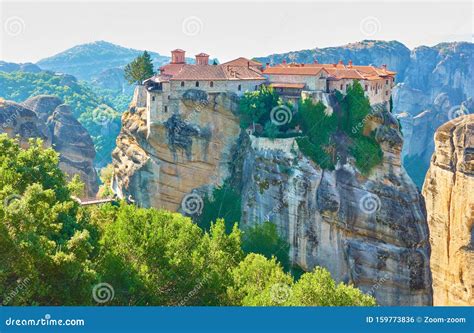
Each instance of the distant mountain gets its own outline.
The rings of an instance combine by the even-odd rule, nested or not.
[[[78,45],[64,51],[53,56],[40,60],[37,63],[41,68],[73,75],[79,79],[83,80],[92,81],[103,73],[109,70],[119,68],[123,69],[123,67],[139,55],[143,53],[143,50],[139,50],[127,48],[104,41],[98,41],[96,42]],[[170,57],[161,55],[157,53],[149,51],[150,55],[154,62],[155,68],[165,63],[169,62]]]
[[[7,72],[12,72],[17,71],[26,72],[37,73],[42,71],[42,69],[36,65],[32,63],[14,63],[2,61],[0,61],[0,71]]]
[[[321,63],[335,63],[341,60],[346,64],[350,59],[355,64],[368,64],[379,65],[386,64],[388,68],[397,72],[396,81],[398,83],[393,92],[394,111],[401,120],[404,137],[403,155],[405,168],[420,189],[422,185],[434,150],[433,138],[435,130],[442,124],[454,118],[460,113],[466,114],[474,112],[473,102],[474,88],[474,43],[463,42],[442,43],[432,47],[421,46],[411,50],[401,43],[396,41],[383,41],[365,40],[337,47],[317,48],[272,55],[256,58],[259,62],[274,64],[280,63],[284,60],[290,62],[312,63],[316,60]]]

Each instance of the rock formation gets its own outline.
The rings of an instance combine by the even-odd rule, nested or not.
[[[433,297],[434,305],[474,305],[474,159],[474,115],[466,115],[450,121],[439,128],[435,135],[435,150],[423,187],[423,194],[426,200],[426,204],[432,251],[431,258],[431,268],[433,276]]]
[[[97,175],[93,166],[95,155],[95,149],[91,138],[86,130],[73,116],[70,107],[66,105],[57,97],[40,95],[29,99],[21,104],[4,100],[0,106],[0,133],[6,133],[11,137],[19,136],[22,146],[26,146],[29,138],[42,138],[46,147],[52,146],[60,155],[60,168],[71,177],[77,173],[85,184],[86,195],[92,197],[97,193],[98,187]]]
[[[388,68],[397,72],[396,80],[398,84],[393,91],[393,99],[394,113],[401,115],[402,131],[404,136],[403,163],[408,173],[420,189],[434,149],[433,136],[436,129],[447,121],[456,117],[460,113],[474,113],[474,109],[472,101],[474,89],[474,43],[463,42],[442,43],[432,47],[421,46],[411,50],[399,42],[393,41],[388,42],[384,41],[366,40],[337,47],[317,48],[272,55],[256,59],[263,63],[280,63],[284,60],[307,63],[312,63],[315,59],[321,63],[337,63],[340,59],[346,64],[350,59],[355,63],[362,63],[378,65],[387,64]]]
[[[140,206],[172,209],[191,215],[202,208],[202,194],[231,177],[242,194],[242,226],[269,220],[276,224],[282,237],[290,243],[292,261],[308,271],[317,265],[328,267],[336,280],[352,283],[375,296],[381,305],[431,305],[432,299],[429,260],[430,251],[424,204],[421,195],[402,167],[400,158],[402,140],[396,119],[384,109],[374,113],[369,125],[376,129],[376,136],[384,152],[384,162],[367,178],[354,169],[354,160],[348,159],[340,162],[334,171],[323,170],[300,152],[294,139],[275,139],[256,138],[240,131],[238,119],[234,114],[236,107],[235,96],[226,94],[208,94],[199,90],[187,91],[177,102],[179,112],[170,116],[166,121],[148,124],[145,105],[138,88],[129,110],[124,114],[122,131],[117,140],[117,148],[113,154],[115,175],[112,187],[119,196],[132,199]],[[189,197],[193,202],[185,202]]]
[[[228,165],[232,158],[232,150],[237,140],[240,131],[238,118],[233,113],[237,107],[235,96],[224,94],[199,95],[199,90],[189,91],[187,95],[178,101],[180,113],[172,116],[165,122],[150,124],[148,129],[146,110],[143,106],[143,95],[138,88],[129,110],[122,116],[122,129],[117,139],[117,147],[112,154],[115,171],[114,190],[120,197],[130,197],[142,206],[179,210],[184,196],[194,190],[206,191],[210,187],[221,184],[229,175]]]
[[[251,138],[251,147],[245,157],[243,169],[242,212],[244,225],[263,222],[269,220],[276,224],[280,233],[290,244],[290,259],[305,270],[310,270],[316,266],[326,267],[337,281],[352,283],[365,292],[373,294],[380,305],[430,305],[432,301],[428,235],[423,198],[401,165],[400,157],[402,141],[396,121],[387,111],[379,114],[375,122],[380,124],[376,131],[376,136],[384,152],[384,164],[378,166],[369,177],[362,176],[353,166],[353,161],[349,160],[345,163],[341,160],[334,171],[323,170],[301,154],[294,139],[279,139],[272,141],[265,138]]]

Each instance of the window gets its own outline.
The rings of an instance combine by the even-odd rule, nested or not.
[[[210,87],[213,87],[214,85],[213,81],[210,81]]]
[[[183,80],[181,83],[181,87],[184,87],[185,86],[185,82]]]
[[[342,92],[343,88],[343,84],[340,85],[340,89]]]
[[[238,86],[238,91],[241,91],[241,87],[242,88],[240,84]]]
[[[386,90],[385,95],[388,96],[388,91],[387,92]]]
[[[170,100],[170,95],[167,96],[168,100]]]
[[[199,81],[196,81],[195,86],[198,87],[199,87]]]
[[[386,80],[386,85],[390,84],[389,83],[389,80]]]
[[[368,85],[365,85],[365,91],[368,91]]]
[[[168,111],[168,106],[164,106],[164,112],[167,113]]]
[[[255,85],[255,90],[258,90],[258,85]]]
[[[152,101],[155,101],[155,96],[152,96]]]

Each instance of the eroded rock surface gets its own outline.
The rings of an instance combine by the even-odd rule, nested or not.
[[[431,268],[433,276],[434,305],[474,305],[474,115],[467,115],[450,121],[439,128],[435,135],[435,150],[423,187],[423,192],[426,202],[430,232],[430,240],[432,249],[431,262]]]
[[[96,173],[93,166],[93,161],[95,157],[95,149],[91,138],[86,130],[74,117],[69,106],[65,105],[59,98],[52,96],[44,96],[40,95],[29,99],[20,104],[10,101],[3,101],[0,105],[0,133],[6,133],[11,137],[19,136],[20,143],[23,147],[27,146],[29,138],[42,138],[46,147],[52,146],[60,155],[60,168],[70,178],[77,173],[85,184],[85,196],[94,197],[98,189],[98,182]]]
[[[179,101],[179,112],[171,115],[161,122],[150,124],[150,133],[148,129],[146,110],[139,98],[134,98],[128,111],[122,116],[122,130],[117,139],[117,147],[113,153],[115,175],[113,184],[114,190],[119,196],[132,199],[141,206],[163,208],[182,211],[181,206],[184,197],[194,191],[207,191],[216,185],[221,185],[225,179],[229,177],[229,164],[232,159],[232,153],[240,132],[238,119],[234,113],[237,107],[235,95],[222,93],[207,95],[203,90],[204,98],[191,98],[200,91],[186,92]]]
[[[276,224],[280,233],[291,245],[290,259],[307,271],[318,265],[328,268],[336,280],[352,283],[364,291],[373,294],[381,305],[430,305],[432,301],[431,280],[429,265],[430,250],[423,198],[401,165],[400,157],[402,141],[396,120],[386,111],[375,115],[376,136],[384,152],[384,162],[368,177],[361,175],[353,166],[353,161],[349,158],[345,164],[339,163],[334,171],[322,170],[300,152],[294,139],[278,139],[273,142],[264,138],[252,138],[252,144],[244,162],[243,173],[243,192],[242,209],[244,226],[269,220]]]

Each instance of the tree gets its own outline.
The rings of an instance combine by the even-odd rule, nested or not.
[[[30,140],[28,149],[21,149],[17,140],[9,139],[4,135],[0,136],[0,297],[5,305],[58,305],[91,304],[91,296],[90,291],[97,276],[92,264],[92,250],[95,245],[90,235],[95,233],[93,226],[87,225],[85,220],[78,218],[78,204],[70,198],[71,190],[76,190],[80,188],[76,178],[71,187],[66,183],[64,175],[58,167],[59,159],[58,154],[51,149],[43,149],[41,140]],[[18,293],[18,286],[27,285]]]
[[[244,230],[242,238],[242,248],[245,253],[257,253],[262,255],[269,259],[275,257],[285,270],[289,271],[290,267],[289,250],[290,247],[288,243],[279,237],[277,230],[276,225],[268,221],[267,221],[262,224],[257,224]]]
[[[141,84],[142,81],[150,77],[154,74],[153,64],[151,58],[151,57],[147,51],[144,51],[144,53],[133,60],[131,63],[127,64],[124,70],[125,79],[131,84]]]
[[[232,272],[233,280],[233,285],[228,288],[228,296],[233,305],[252,306],[270,306],[283,305],[287,300],[293,283],[293,279],[290,275],[285,273],[282,268],[277,262],[275,258],[270,259],[270,260],[259,254],[250,253]]]
[[[375,299],[369,295],[363,294],[360,290],[342,283],[337,285],[327,270],[321,267],[317,267],[310,273],[304,273],[301,277],[293,286],[291,296],[288,302],[289,305],[302,306],[376,306]]]
[[[225,222],[227,232],[229,233],[233,230],[234,224],[239,223],[241,218],[241,196],[227,181],[220,187],[218,187],[213,190],[212,196],[206,195],[204,199],[204,203],[202,212],[196,219],[197,224],[205,231],[209,231],[212,223],[222,218]]]

